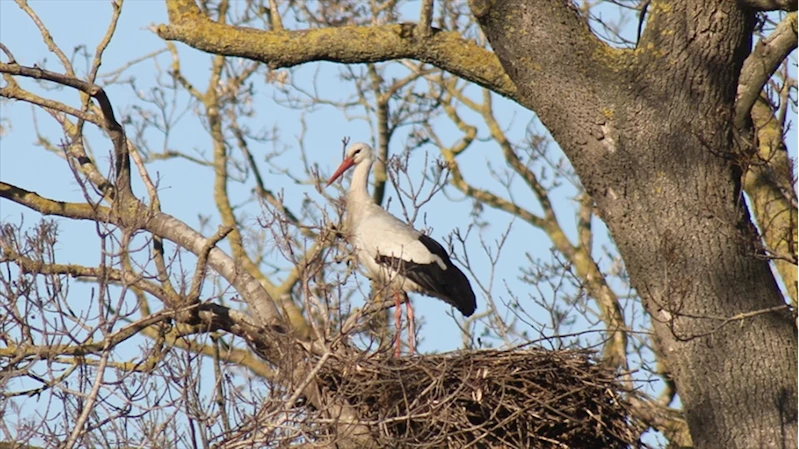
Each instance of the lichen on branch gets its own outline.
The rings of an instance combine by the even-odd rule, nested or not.
[[[352,64],[404,59],[412,59],[431,64],[516,101],[516,88],[493,53],[456,32],[436,30],[428,37],[424,37],[421,29],[416,24],[404,23],[369,26],[355,26],[287,31],[265,31],[213,22],[200,11],[193,0],[167,0],[170,23],[159,25],[156,30],[161,39],[180,41],[194,48],[214,54],[241,57],[266,63],[272,68],[287,68],[314,61],[326,61]]]

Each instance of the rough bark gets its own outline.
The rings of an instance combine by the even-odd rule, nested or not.
[[[636,51],[615,50],[598,41],[577,11],[558,0],[534,2],[514,1],[472,1],[472,9],[517,90],[517,101],[535,111],[567,154],[618,244],[634,283],[653,319],[657,340],[671,367],[696,447],[797,447],[797,346],[796,327],[765,259],[756,256],[759,238],[743,202],[732,124],[738,76],[751,44],[755,15],[731,1],[653,2],[646,30]]]
[[[741,4],[754,9],[762,11],[784,10],[787,11],[796,11],[797,7],[797,3],[792,0],[748,0],[740,2]]]

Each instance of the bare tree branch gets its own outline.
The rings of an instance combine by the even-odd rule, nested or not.
[[[97,99],[104,117],[104,128],[109,134],[114,146],[116,169],[116,188],[124,195],[132,194],[130,174],[130,162],[124,130],[115,118],[112,106],[104,90],[100,87],[73,77],[37,68],[26,67],[15,64],[0,63],[0,73],[5,73],[50,81],[76,89]],[[112,186],[98,186],[103,190]]]
[[[420,17],[419,24],[421,28],[421,36],[425,38],[429,37],[432,33],[431,25],[433,16],[434,6],[434,0],[423,0]]]
[[[516,90],[493,53],[462,37],[458,32],[436,32],[428,39],[414,39],[416,24],[395,24],[367,27],[348,26],[297,31],[264,31],[225,25],[213,22],[201,12],[193,0],[168,0],[167,4],[170,20],[170,25],[158,25],[157,34],[166,40],[178,40],[203,51],[228,56],[238,56],[266,63],[272,68],[291,67],[311,61],[328,61],[344,63],[364,63],[406,58],[414,59],[434,65],[510,98],[514,100]]]
[[[212,248],[208,255],[208,263],[240,293],[257,317],[256,326],[250,326],[248,333],[230,329],[233,333],[247,335],[249,341],[262,345],[266,359],[286,368],[296,385],[304,381],[311,367],[306,365],[311,362],[302,356],[298,347],[293,345],[274,302],[258,281],[243,270],[238,269],[232,258],[217,248]],[[209,246],[208,240],[181,221],[164,213],[151,211],[142,217],[143,209],[113,211],[109,208],[77,203],[63,203],[44,198],[36,194],[0,181],[0,198],[5,198],[44,214],[112,223],[132,229],[144,229],[170,240],[199,255]],[[324,406],[334,416],[341,420],[342,444],[346,442],[345,447],[369,447],[370,436],[369,429],[358,423],[357,415],[348,406],[328,403],[328,399],[314,381],[304,388],[304,393],[308,400],[320,407]],[[233,310],[224,315],[212,315],[212,319],[224,318],[231,315]]]
[[[130,205],[128,209],[115,211],[108,207],[77,203],[65,203],[44,198],[35,193],[0,181],[0,197],[8,199],[45,215],[53,215],[115,224],[140,229],[144,229],[176,243],[197,255],[201,254],[208,244],[208,240],[183,222],[165,213],[149,210],[142,204]],[[217,248],[212,248],[208,255],[208,263],[240,292],[255,313],[259,323],[264,326],[279,325],[282,320],[272,299],[257,280],[244,271],[238,269],[233,259]]]
[[[775,258],[774,263],[786,287],[789,296],[795,306],[799,297],[797,271],[797,209],[794,185],[795,163],[791,161],[785,146],[782,127],[768,103],[761,96],[751,109],[751,115],[757,138],[757,147],[752,161],[744,175],[744,188],[751,201],[754,214],[760,226],[766,248],[770,253],[783,256]]]
[[[737,129],[742,129],[748,121],[753,106],[759,97],[764,86],[780,65],[791,52],[797,48],[797,12],[792,12],[782,20],[772,34],[758,42],[750,55],[746,59],[742,68],[738,87],[734,122]],[[795,2],[790,2],[795,6]]]
[[[283,25],[280,13],[278,9],[277,0],[269,0],[270,9],[269,14],[271,19],[272,31],[283,31]]]

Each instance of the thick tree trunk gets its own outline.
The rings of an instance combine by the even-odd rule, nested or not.
[[[652,2],[646,31],[636,51],[613,50],[596,39],[578,13],[561,1],[472,1],[472,9],[508,74],[516,85],[523,104],[536,112],[567,154],[616,240],[634,283],[652,317],[654,330],[677,385],[696,448],[797,447],[797,329],[766,261],[756,255],[758,237],[741,195],[741,176],[733,137],[732,119],[738,75],[749,49],[755,14],[730,1]]]

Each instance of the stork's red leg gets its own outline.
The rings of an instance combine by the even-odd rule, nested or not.
[[[406,305],[408,317],[409,329],[409,350],[411,355],[414,355],[416,346],[415,337],[415,316],[412,304],[406,293]]]
[[[401,313],[402,315],[401,306],[400,293],[395,291],[395,330],[396,334],[395,336],[396,342],[395,357],[398,358],[401,356],[401,332],[402,328],[401,321]]]

